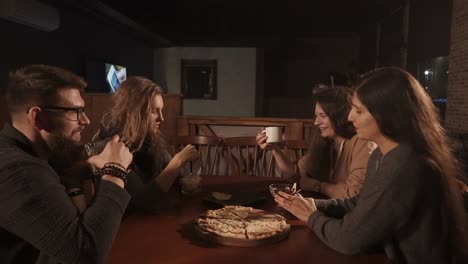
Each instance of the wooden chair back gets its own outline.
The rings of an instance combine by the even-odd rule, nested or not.
[[[221,149],[220,146],[223,140],[221,138],[214,136],[175,136],[169,139],[169,143],[171,147],[172,155],[174,155],[180,151],[186,146],[190,144],[194,145],[200,154],[200,160],[192,162],[190,162],[188,170],[191,173],[197,173],[198,167],[202,170],[199,172],[203,175],[213,175],[219,158]]]
[[[239,175],[262,176],[272,177],[274,174],[275,162],[274,157],[271,151],[263,150],[257,145],[256,137],[231,137],[224,139],[224,145],[227,152],[229,168],[231,168],[230,173],[232,175]]]
[[[304,140],[288,140],[286,141],[285,142],[285,148],[284,146],[285,151],[290,158],[292,162],[296,165],[301,158],[306,154],[309,147],[310,143]]]

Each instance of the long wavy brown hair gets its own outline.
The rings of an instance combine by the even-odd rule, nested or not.
[[[456,250],[457,256],[467,256],[468,244],[467,230],[468,220],[462,204],[461,192],[455,180],[460,172],[458,164],[454,156],[447,134],[441,124],[438,111],[427,93],[416,79],[409,73],[401,69],[393,67],[385,67],[370,72],[364,76],[362,81],[355,91],[360,101],[364,104],[375,119],[382,133],[394,141],[412,146],[415,151],[420,154],[427,165],[435,174],[440,176],[440,180],[443,197],[443,207],[447,212],[440,212],[448,218],[448,228],[452,230],[449,235],[452,239],[450,247]]]
[[[345,139],[351,139],[356,133],[352,125],[348,120],[348,115],[351,109],[352,90],[347,87],[332,88],[327,86],[321,85],[314,90],[313,94],[315,104],[319,103],[322,108],[329,118],[334,130],[335,134]],[[309,172],[320,180],[325,181],[330,181],[329,175],[330,169],[332,165],[330,152],[332,151],[333,145],[333,139],[323,138],[320,134],[320,130],[316,127],[312,128],[311,141],[309,145],[308,158],[307,164],[310,164]]]
[[[329,118],[334,130],[337,135],[346,139],[352,138],[356,133],[351,122],[348,121],[348,115],[351,109],[351,101],[353,90],[347,87],[343,87],[331,88],[322,86],[314,90],[313,94],[315,103],[319,103],[322,108]]]
[[[125,138],[131,147],[133,151],[139,151],[146,139],[151,141],[151,145],[155,145],[164,146],[164,141],[160,131],[155,131],[151,128],[152,122],[150,118],[150,114],[152,110],[152,103],[157,95],[161,95],[162,91],[159,85],[144,77],[132,76],[122,83],[117,91],[112,97],[112,106],[104,115],[101,122],[101,126],[104,130],[111,131],[117,128],[120,130],[120,136]]]

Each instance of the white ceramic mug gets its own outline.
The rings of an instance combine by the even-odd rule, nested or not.
[[[266,127],[265,132],[267,137],[268,137],[266,142],[268,143],[272,143],[281,142],[282,140],[282,127]]]

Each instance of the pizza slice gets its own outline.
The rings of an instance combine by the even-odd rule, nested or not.
[[[222,209],[226,210],[242,219],[247,219],[252,211],[255,210],[251,207],[237,206],[226,206]]]
[[[245,228],[246,224],[241,220],[226,219],[218,218],[200,218],[196,221],[198,225],[202,230],[213,233],[220,236],[227,237],[242,239],[246,239],[245,232]]]
[[[281,216],[273,215],[265,215],[262,217],[249,220],[246,224],[246,235],[247,239],[259,239],[271,237],[276,235],[280,233],[285,230],[288,226],[285,220]]]
[[[241,220],[246,219],[249,215],[253,208],[249,207],[235,206],[226,206],[222,208],[217,210],[208,210],[205,214],[205,216],[209,218],[226,219],[237,219]]]

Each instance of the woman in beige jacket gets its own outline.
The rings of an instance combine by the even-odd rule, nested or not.
[[[315,123],[317,130],[312,137],[311,145],[306,155],[295,166],[279,145],[268,145],[272,150],[279,168],[284,174],[291,177],[299,175],[301,188],[306,190],[320,193],[331,198],[350,197],[355,195],[359,192],[365,177],[367,163],[374,144],[365,140],[361,140],[356,137],[354,129],[347,119],[351,106],[352,89],[346,88],[332,88],[324,87],[314,92],[315,106]],[[258,133],[257,142],[263,148],[267,147],[267,137],[265,133]]]

